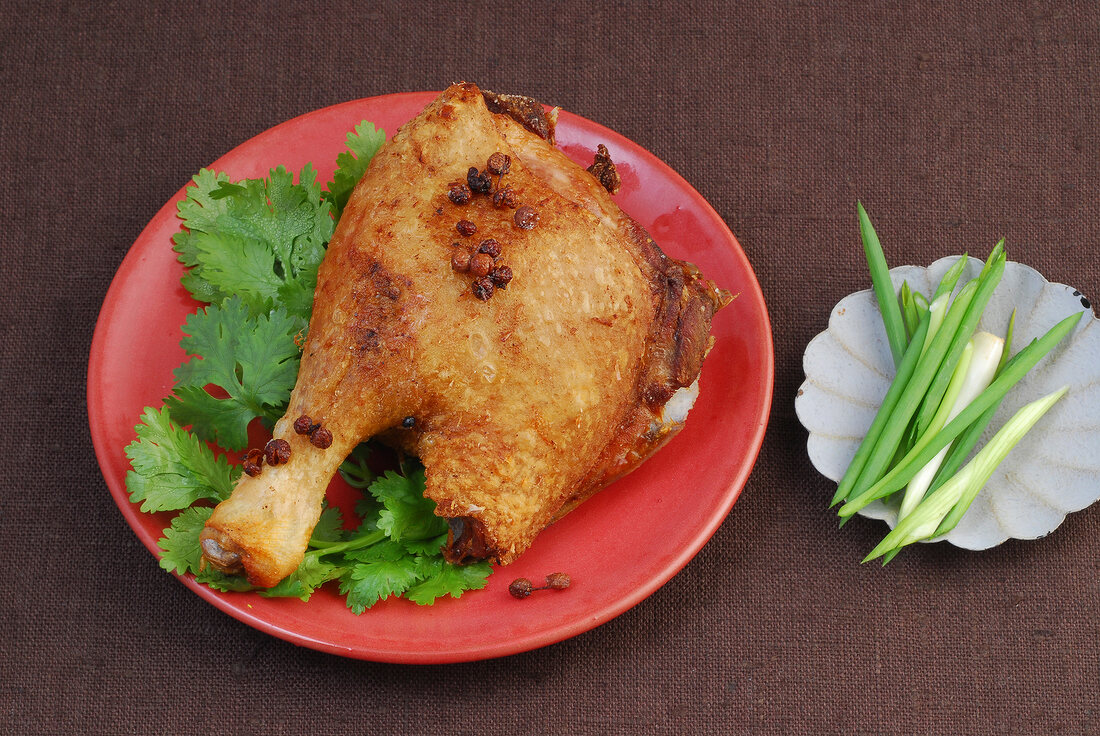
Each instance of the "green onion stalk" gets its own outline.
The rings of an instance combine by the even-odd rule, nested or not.
[[[977,289],[977,281],[971,281],[962,290],[949,308],[943,324],[920,356],[910,378],[905,384],[895,406],[891,408],[878,436],[874,436],[869,432],[864,441],[871,441],[873,448],[862,471],[846,490],[845,498],[861,494],[884,475],[900,444],[911,419],[915,414],[950,346],[953,337]]]
[[[902,488],[911,481],[915,474],[941,450],[957,438],[989,409],[1002,400],[1007,393],[1035,364],[1072,331],[1079,321],[1083,312],[1077,312],[1065,318],[1055,325],[1041,337],[1034,340],[1007,363],[999,376],[970,404],[933,437],[913,448],[896,466],[869,488],[848,501],[838,512],[843,517],[849,517],[874,500],[885,497]],[[909,416],[904,421],[908,424]]]
[[[965,467],[922,501],[913,512],[900,521],[897,525],[865,558],[864,562],[870,561],[909,544],[946,533],[956,525],[979,492],[1011,450],[1046,412],[1065,395],[1069,387],[1064,387],[1024,406],[1008,421]]]
[[[929,426],[930,430],[937,431],[969,405],[994,379],[1003,353],[1004,340],[987,332],[979,332],[969,341],[942,402],[940,411]],[[937,471],[947,456],[949,448],[945,447],[926,465],[917,473],[907,486],[898,517],[903,518],[912,511],[930,488]]]

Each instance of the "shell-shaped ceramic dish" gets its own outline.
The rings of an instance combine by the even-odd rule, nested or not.
[[[1002,462],[955,529],[940,538],[965,549],[984,550],[1011,538],[1036,539],[1058,528],[1068,512],[1081,510],[1100,498],[1100,331],[1088,300],[1072,287],[1047,281],[1039,272],[1023,264],[1009,262],[977,328],[1004,337],[1013,308],[1017,308],[1012,355],[1070,313],[1088,311],[1072,334],[1050,352],[1010,391],[978,445],[979,449],[1023,405],[1068,384],[1070,392],[1044,416]],[[808,455],[819,472],[836,482],[841,478],[871,422],[896,372],[873,291],[867,290],[845,296],[832,311],[827,329],[812,340],[804,353],[805,380],[795,400],[797,416],[809,433]],[[907,280],[911,288],[929,297],[948,268],[958,260],[957,256],[938,260],[927,268],[904,265],[889,271],[896,290]],[[860,514],[896,525],[900,492],[885,502],[873,502]],[[983,261],[970,258],[958,286],[979,273]]]

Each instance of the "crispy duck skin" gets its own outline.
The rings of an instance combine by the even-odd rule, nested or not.
[[[491,558],[505,565],[528,547],[539,531],[607,483],[640,463],[675,432],[683,418],[666,417],[665,405],[676,392],[694,386],[708,348],[711,317],[730,297],[688,265],[666,257],[638,224],[620,210],[597,178],[552,146],[554,118],[530,99],[483,92],[471,83],[454,84],[381,148],[351,197],[321,265],[309,333],[290,407],[273,432],[291,445],[289,462],[241,478],[230,498],[218,505],[201,535],[205,561],[226,572],[244,572],[253,584],[271,587],[299,565],[320,512],[326,488],[344,458],[360,442],[377,434],[419,456],[426,469],[427,494],[452,527],[444,555],[454,562]],[[494,205],[492,194],[474,194],[460,205],[448,193],[474,166],[483,171],[494,152],[510,156],[510,170],[492,178],[494,187],[511,187],[517,207],[531,207],[539,218],[532,230],[518,227],[517,208]],[[452,269],[453,253],[472,251],[487,237],[499,241],[497,264],[511,267],[513,280],[482,301],[470,286],[476,276]],[[320,450],[291,426],[303,414],[332,432],[332,446]],[[455,228],[463,218],[477,224],[476,235],[464,239]],[[404,417],[415,417],[413,428],[402,428]]]

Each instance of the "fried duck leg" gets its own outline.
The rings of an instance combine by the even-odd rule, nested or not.
[[[587,172],[553,146],[553,117],[530,99],[483,92],[471,83],[453,85],[382,147],[352,195],[320,268],[309,332],[289,409],[273,430],[291,449],[287,462],[241,478],[231,497],[216,508],[201,536],[205,560],[221,570],[246,573],[253,585],[271,586],[298,567],[320,513],[325,490],[345,456],[365,438],[379,435],[419,456],[426,469],[427,493],[452,528],[443,554],[452,561],[492,558],[505,565],[528,547],[542,528],[654,452],[683,422],[669,399],[692,392],[708,347],[710,318],[730,298],[690,266],[665,257],[640,226],[618,209],[605,188],[617,181],[609,158]],[[332,445],[322,450],[291,427],[304,414],[331,432]],[[507,283],[502,270],[486,277],[478,246],[491,238],[497,245],[482,246],[493,270],[508,266],[512,277]],[[476,233],[465,238],[455,226],[462,219],[476,224]],[[479,174],[488,174],[492,192],[479,194]]]

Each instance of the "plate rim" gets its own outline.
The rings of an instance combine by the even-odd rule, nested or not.
[[[711,539],[740,496],[759,456],[774,400],[774,344],[770,319],[758,278],[738,240],[712,206],[681,175],[647,149],[605,126],[562,109],[558,121],[595,133],[611,143],[629,148],[634,156],[643,159],[697,206],[697,213],[705,217],[709,231],[721,234],[720,247],[736,261],[746,277],[738,299],[750,298],[755,308],[749,314],[759,335],[754,356],[760,388],[756,395],[760,405],[756,420],[722,503],[715,506],[700,530],[658,572],[628,594],[614,598],[595,611],[506,642],[420,652],[375,643],[372,647],[342,645],[279,625],[250,612],[230,594],[221,593],[195,581],[193,576],[172,575],[202,598],[247,626],[297,645],[342,656],[372,661],[412,664],[436,664],[484,660],[533,650],[577,636],[618,616],[644,600],[675,576]],[[138,509],[130,500],[123,480],[119,489],[107,471],[109,457],[121,449],[108,447],[105,434],[96,427],[98,397],[95,392],[108,327],[121,294],[123,278],[142,265],[138,247],[165,217],[175,218],[176,206],[192,183],[190,179],[163,204],[137,235],[113,276],[98,314],[88,355],[86,397],[89,427],[100,472],[127,525],[159,562],[161,555],[156,539],[144,528],[133,524],[124,505]],[[305,112],[261,131],[223,154],[205,168],[216,169],[219,163],[259,140],[341,109],[419,101],[421,108],[440,92],[398,92],[351,100]],[[134,515],[148,515],[136,510]]]

